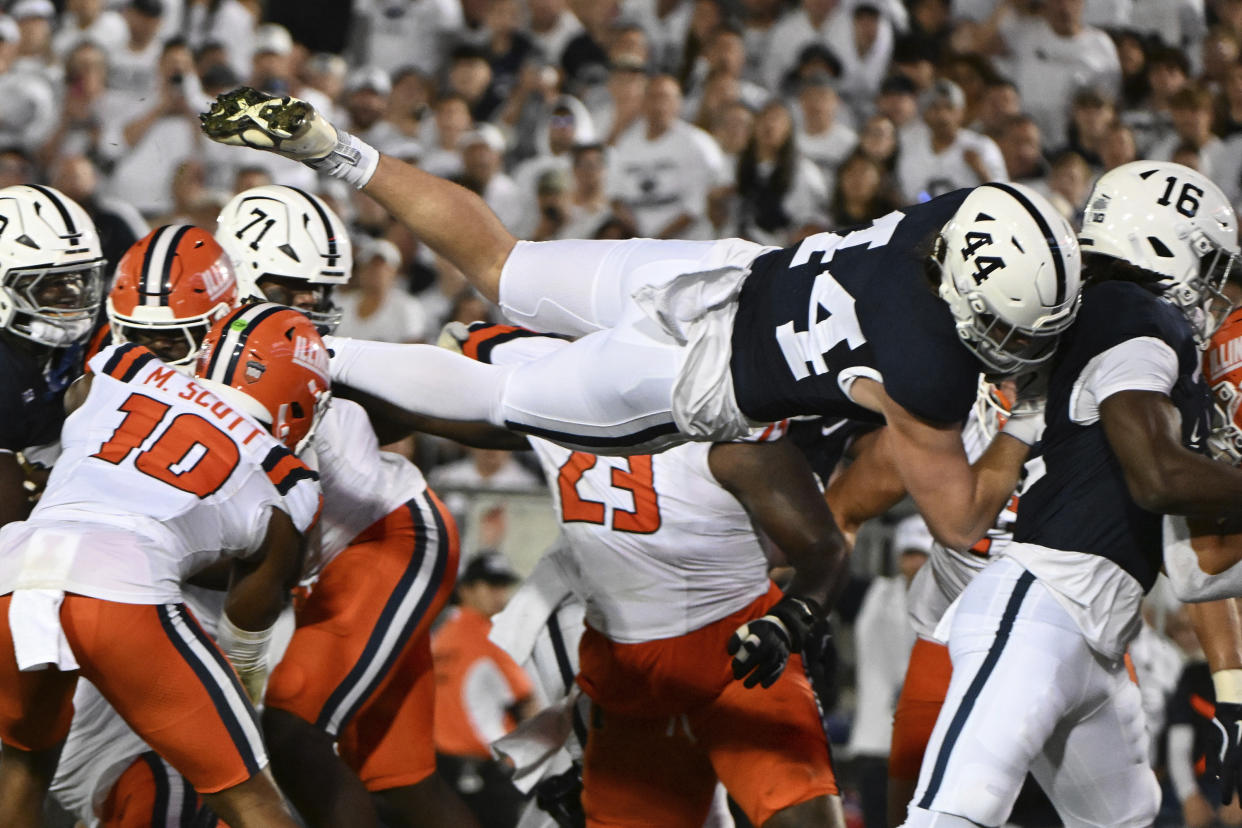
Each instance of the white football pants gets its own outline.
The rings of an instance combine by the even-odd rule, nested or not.
[[[1148,763],[1146,733],[1139,689],[1129,678],[1123,661],[1109,662],[1090,649],[1076,625],[1046,587],[1016,562],[1003,558],[983,570],[964,591],[952,622],[949,641],[954,676],[925,754],[918,786],[904,825],[920,828],[954,825],[998,826],[1006,821],[1028,770],[1033,773],[1068,828],[1148,828],[1154,821],[1160,802],[1160,788]]]

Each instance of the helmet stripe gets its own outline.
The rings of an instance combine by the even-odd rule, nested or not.
[[[171,295],[171,273],[172,265],[176,257],[181,241],[188,231],[192,229],[190,225],[180,225],[172,236],[165,251],[163,256],[159,289],[159,304],[168,306]]]
[[[1034,220],[1037,226],[1044,235],[1052,254],[1057,280],[1056,304],[1059,305],[1065,301],[1067,288],[1067,278],[1065,266],[1059,244],[1051,227],[1040,211],[1028,197],[1016,188],[1002,182],[990,182],[981,186],[997,188],[1007,193],[1022,205],[1028,212]]]
[[[250,336],[264,319],[274,314],[289,309],[284,306],[267,303],[261,303],[245,307],[228,317],[225,322],[225,333],[213,352],[206,373],[206,378],[228,385],[232,384],[231,379],[245,349],[245,345]]]
[[[327,214],[317,199],[300,189],[292,186],[287,188],[300,194],[312,206],[322,222],[327,240],[328,246],[328,266],[335,266],[338,255],[337,239],[331,223]]]
[[[30,184],[29,186],[42,194],[51,201],[59,213],[66,227],[66,233],[70,246],[78,246],[78,238],[81,234],[78,230],[67,207],[54,191],[47,187],[36,184]]]
[[[163,270],[162,266],[158,263],[167,258],[167,240],[172,226],[162,226],[155,231],[147,248],[143,259],[139,283],[141,287],[139,293],[140,303],[144,306],[166,304],[160,300],[161,287],[159,282],[152,282],[152,275]]]

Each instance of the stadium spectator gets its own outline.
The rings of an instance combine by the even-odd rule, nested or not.
[[[876,0],[856,0],[853,4],[848,28],[833,30],[829,45],[841,62],[842,70],[839,92],[856,111],[866,111],[887,74],[893,51],[895,38],[891,21],[881,10],[881,3]]]
[[[404,291],[398,284],[398,276],[403,266],[400,250],[389,240],[363,237],[355,244],[352,289],[339,295],[337,300],[343,315],[337,333],[344,336],[398,343],[424,341],[431,334],[425,312],[418,300]]]
[[[1020,114],[1011,117],[1006,121],[996,142],[1003,158],[1008,179],[1029,185],[1037,183],[1048,175],[1049,169],[1045,156],[1040,128],[1033,118],[1027,115]]]
[[[162,45],[157,36],[162,26],[165,10],[163,0],[130,0],[123,13],[127,29],[127,42],[122,46],[112,51],[109,56],[108,87],[110,91],[136,98],[148,97],[157,90],[157,69]]]
[[[886,189],[895,190],[895,179],[900,149],[898,133],[891,120],[882,114],[876,114],[865,123],[860,133],[857,152],[874,161],[883,171]]]
[[[134,207],[122,201],[106,197],[100,193],[99,174],[92,161],[81,155],[63,157],[52,169],[51,184],[71,198],[87,212],[97,228],[103,255],[108,262],[110,275],[126,251],[140,238],[147,234],[149,228]]]
[[[256,46],[256,7],[239,0],[209,0],[205,2],[191,2],[186,11],[186,37],[192,48],[197,50],[210,43],[220,44],[226,52],[229,66],[238,77],[248,77],[252,69],[252,59]]]
[[[750,142],[739,157],[736,172],[736,194],[739,202],[738,235],[776,246],[783,246],[825,228],[827,223],[823,210],[829,194],[817,166],[800,151],[793,127],[792,115],[784,102],[772,101],[763,108],[756,119],[754,133]]]
[[[129,36],[121,13],[106,8],[103,0],[67,0],[58,29],[52,40],[52,49],[57,56],[63,57],[83,40],[93,41],[108,54],[123,46]]]
[[[510,176],[504,172],[502,162],[505,149],[504,137],[496,126],[486,123],[479,123],[475,129],[463,135],[459,143],[462,155],[463,169],[458,182],[480,195],[508,228],[515,228],[521,225],[527,202]]]
[[[2,147],[0,151],[0,188],[21,184],[35,183],[35,168],[32,156],[21,147]]]
[[[42,74],[48,81],[53,80],[57,61],[51,49],[51,41],[56,10],[51,0],[19,0],[10,7],[10,15],[17,23],[20,34],[18,56],[13,66],[14,70]]]
[[[0,146],[18,145],[32,151],[37,150],[56,125],[57,104],[55,90],[42,73],[27,71],[15,68],[19,52],[20,30],[18,24],[9,16],[0,14]]]
[[[974,111],[975,118],[969,128],[994,140],[998,139],[1002,127],[1008,118],[1021,112],[1021,96],[1013,82],[996,74],[984,82],[978,103]]]
[[[607,47],[611,38],[609,33],[620,8],[617,0],[570,0],[570,5],[582,26],[582,30],[567,42],[559,57],[569,91],[580,96],[583,90],[602,81],[607,74],[610,63]]]
[[[1173,133],[1173,128],[1170,103],[1172,96],[1186,86],[1189,81],[1189,65],[1185,56],[1179,49],[1161,48],[1154,51],[1147,60],[1148,97],[1136,106],[1127,105],[1122,118],[1133,129],[1139,154],[1144,156],[1154,146],[1168,139]]]
[[[706,210],[708,193],[723,180],[723,160],[719,148],[709,134],[679,119],[682,97],[676,79],[662,74],[650,79],[644,101],[643,119],[619,139],[609,161],[608,185],[615,212],[637,227],[641,235],[656,238],[707,238]]]
[[[1107,171],[1123,164],[1136,160],[1138,156],[1135,138],[1132,130],[1122,122],[1116,120],[1106,131],[1100,146],[1100,155],[1102,171]]]
[[[1213,179],[1219,178],[1226,169],[1232,167],[1231,159],[1226,157],[1231,149],[1212,132],[1213,114],[1213,102],[1210,93],[1202,87],[1191,85],[1180,90],[1168,99],[1175,134],[1151,148],[1146,156],[1158,160],[1172,160],[1174,151],[1180,146],[1188,146],[1198,154],[1201,172]]]
[[[439,773],[454,786],[483,826],[510,826],[515,824],[523,800],[489,750],[489,744],[535,713],[533,682],[510,656],[488,639],[492,616],[504,608],[519,577],[501,554],[487,551],[470,559],[458,579],[457,592],[461,602],[432,637],[432,649],[436,679],[435,736]]]
[[[536,153],[514,167],[512,177],[521,195],[526,201],[527,211],[518,226],[519,237],[532,237],[534,226],[540,219],[535,206],[537,184],[546,173],[556,171],[568,177],[571,165],[571,153],[574,145],[594,142],[595,138],[589,115],[582,104],[570,96],[563,96],[555,105],[536,138]]]
[[[554,65],[560,65],[562,55],[568,42],[582,31],[583,27],[573,13],[569,11],[567,0],[528,0],[527,6],[528,18],[528,32],[539,49],[545,62]]]
[[[365,67],[356,70],[347,77],[344,93],[344,107],[348,115],[351,131],[384,152],[391,152],[398,146],[406,141],[392,122],[386,119],[392,86],[387,73],[378,67]]]
[[[1066,149],[1072,150],[1080,155],[1093,167],[1101,166],[1100,147],[1110,123],[1117,117],[1114,104],[1094,90],[1088,89],[1076,94],[1072,103],[1070,124],[1068,129]]]
[[[363,0],[354,5],[355,22],[350,51],[353,65],[373,64],[391,73],[407,65],[413,65],[428,76],[436,76],[442,68],[442,60],[447,53],[446,46],[464,26],[461,4],[452,0],[429,0],[415,3],[378,0]]]
[[[570,188],[565,222],[560,231],[559,238],[593,238],[601,225],[612,214],[605,189],[605,173],[606,167],[605,150],[601,144],[584,144],[575,147],[572,153],[572,182]]]
[[[458,95],[443,95],[433,105],[433,118],[425,128],[422,144],[425,149],[422,166],[427,171],[445,178],[453,178],[461,173],[462,165],[460,146],[461,139],[471,128],[473,121],[468,104],[464,98]]]
[[[837,119],[839,98],[832,84],[824,76],[805,83],[799,93],[797,101],[800,118],[796,138],[802,154],[816,165],[829,191],[832,187],[837,168],[858,143],[858,133]]]
[[[786,13],[770,30],[769,39],[770,48],[766,51],[761,72],[764,86],[773,92],[779,90],[787,75],[808,45],[819,44],[826,46],[831,43],[842,42],[850,37],[850,18],[845,4],[835,0],[801,0],[797,7]]]
[[[888,186],[890,178],[880,163],[862,153],[856,153],[845,160],[839,169],[836,184],[829,206],[829,219],[834,228],[852,227],[871,221],[888,213],[898,205]]]
[[[965,99],[960,87],[951,81],[943,79],[936,82],[922,100],[923,118],[929,129],[925,135],[915,135],[902,143],[897,169],[897,181],[902,197],[906,203],[925,200],[961,187],[972,187],[990,180],[1007,180],[1004,161],[1000,151],[992,140],[962,127]]]
[[[248,73],[250,86],[279,94],[302,94],[294,73],[293,54],[294,43],[288,30],[278,24],[266,23],[255,29],[253,54]]]
[[[708,38],[701,57],[696,61],[683,86],[688,92],[686,96],[687,117],[693,116],[694,123],[702,127],[710,122],[711,113],[705,113],[702,106],[709,80],[713,78],[728,78],[734,81],[734,99],[741,100],[753,108],[757,108],[767,101],[771,94],[765,88],[744,78],[743,73],[746,57],[743,35],[740,29],[728,24],[718,27]]]
[[[1115,45],[1104,32],[1083,22],[1084,0],[1046,0],[1043,19],[1011,26],[1004,32],[1005,41],[1012,54],[1013,78],[1023,93],[1024,108],[1035,118],[1049,143],[1057,147],[1064,143],[1068,122],[1068,102],[1079,88],[1091,86],[1114,98],[1120,91],[1120,64]]]

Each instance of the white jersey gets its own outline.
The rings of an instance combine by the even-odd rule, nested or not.
[[[421,472],[413,463],[397,454],[380,450],[377,438],[363,407],[351,401],[337,398],[333,400],[317,429],[313,442],[313,456],[308,456],[308,463],[318,470],[324,498],[324,506],[320,524],[322,532],[322,548],[316,561],[310,562],[308,569],[312,575],[338,555],[364,530],[425,490],[426,483]]]
[[[673,637],[699,629],[748,605],[768,591],[767,563],[748,515],[737,500],[716,482],[708,466],[709,443],[687,443],[656,455],[605,457],[573,451],[540,439],[530,439],[550,484],[556,510],[572,553],[564,558],[563,571],[585,604],[587,624],[616,642],[633,643]]]
[[[0,532],[0,595],[19,589],[58,590],[126,603],[157,604],[181,602],[181,583],[187,576],[225,557],[244,557],[258,550],[265,536],[271,507],[287,512],[300,533],[315,522],[321,502],[317,476],[252,418],[237,411],[194,378],[182,376],[139,345],[113,345],[102,350],[88,363],[95,376],[86,402],[66,420],[62,434],[63,452],[51,475],[46,492],[27,521],[7,525]]]
[[[934,631],[944,613],[975,575],[1003,552],[1012,542],[1014,525],[1016,521],[1019,494],[1015,493],[1007,502],[994,525],[978,543],[966,552],[957,552],[934,541],[927,563],[914,576],[907,595],[909,617],[916,633],[923,638],[934,638]],[[976,417],[972,415],[963,429],[962,438],[968,460],[973,463],[981,456],[991,440]]]

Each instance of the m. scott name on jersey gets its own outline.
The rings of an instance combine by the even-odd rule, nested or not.
[[[185,378],[170,367],[156,367],[143,381],[143,385],[154,385],[162,390],[167,390],[166,385],[169,379],[179,379],[185,382],[186,387],[178,393],[178,397],[190,401],[210,411],[213,416],[222,423],[231,419],[224,427],[227,431],[232,432],[240,427],[249,428],[251,432],[241,441],[243,445],[248,445],[255,437],[265,432],[253,426],[245,416],[237,412],[210,391]]]

